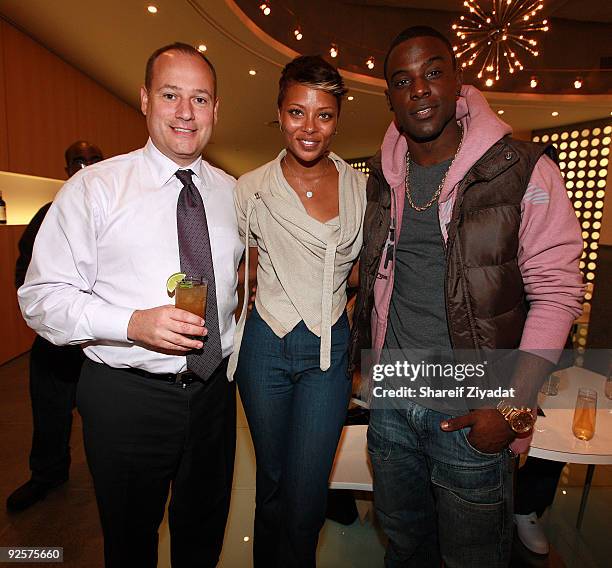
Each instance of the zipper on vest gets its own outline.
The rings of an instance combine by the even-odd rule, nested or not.
[[[383,267],[386,270],[390,261],[394,259],[395,241],[395,216],[397,213],[397,209],[395,205],[395,196],[391,187],[390,189],[391,199],[393,203],[390,218],[390,225],[388,239],[388,243],[386,248],[385,259]]]

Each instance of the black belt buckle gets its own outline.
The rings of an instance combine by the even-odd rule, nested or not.
[[[185,388],[190,385],[194,382],[196,378],[195,374],[191,371],[184,371],[178,373],[172,377],[169,381],[172,385],[173,384],[181,385],[182,388]]]

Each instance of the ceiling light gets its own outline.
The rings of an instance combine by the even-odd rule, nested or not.
[[[538,85],[538,80],[536,76],[532,76],[530,82],[530,87],[532,88],[536,88]]]
[[[332,58],[336,58],[338,56],[339,52],[338,47],[336,44],[332,44],[329,51],[330,55]]]
[[[579,89],[582,87],[583,83],[583,81],[581,77],[577,77],[575,81],[574,82],[574,87],[575,89]]]
[[[156,14],[158,12],[158,8],[157,7],[153,5],[149,5],[147,8],[148,12],[152,14]]]
[[[264,3],[260,4],[259,8],[263,13],[266,17],[267,16],[271,13],[271,9],[269,5],[267,3],[263,2]]]
[[[294,35],[297,41],[300,41],[303,37],[303,36],[300,26],[296,27],[294,31]]]
[[[502,115],[506,112],[502,109],[499,109],[497,112],[498,115]]]
[[[523,65],[508,48],[519,46],[527,54],[537,57],[539,53],[535,47],[539,42],[533,37],[536,33],[548,31],[547,20],[537,21],[538,11],[543,8],[543,0],[512,0],[506,3],[512,8],[501,8],[498,2],[490,2],[491,8],[480,6],[478,0],[465,0],[464,5],[469,11],[469,16],[461,16],[459,20],[452,24],[452,29],[459,42],[453,46],[456,56],[468,58],[481,67],[481,73],[488,67],[494,67],[486,70],[495,74],[496,79],[502,76],[504,70],[511,74],[518,70],[523,70]],[[497,12],[495,6],[500,8]]]
[[[371,56],[367,59],[366,64],[366,65],[370,70],[374,68],[375,65],[375,61],[373,56]]]
[[[550,114],[554,117],[555,117],[559,116],[559,112],[555,111],[554,111]]]
[[[247,536],[245,536],[244,538],[243,536],[243,541],[246,542],[247,542],[251,539]]]
[[[251,69],[250,68],[249,73],[251,76],[255,76],[257,72],[255,71],[257,70]]]
[[[206,52],[207,50],[207,46],[204,44],[200,44],[197,48],[198,51],[202,53]]]
[[[485,84],[487,87],[491,87],[493,84],[493,79],[489,78],[488,78],[485,83]]]
[[[348,101],[352,101],[354,100],[354,96],[350,95],[347,98]]]

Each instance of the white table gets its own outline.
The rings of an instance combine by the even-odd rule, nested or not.
[[[337,451],[328,486],[333,489],[347,489],[365,491],[373,491],[373,482],[370,463],[367,448],[367,425],[353,425],[344,427]]]
[[[612,401],[606,398],[604,392],[604,377],[582,368],[574,367],[558,372],[560,378],[559,393],[556,397],[539,396],[539,403],[546,416],[538,417],[530,450],[528,455],[556,461],[588,464],[587,473],[577,523],[580,528],[596,464],[612,464]],[[373,482],[367,450],[366,425],[344,427],[330,479],[330,488],[372,491]],[[596,433],[592,440],[587,442],[576,439],[572,432],[572,423],[577,392],[580,387],[592,388],[598,392],[598,409],[596,419]]]
[[[580,529],[596,464],[612,464],[612,401],[606,398],[604,393],[605,377],[583,368],[573,367],[556,373],[560,377],[559,394],[553,397],[539,394],[539,404],[545,413],[545,417],[538,417],[534,431],[534,435],[529,452],[530,456],[562,462],[588,464],[587,471],[576,527]],[[596,418],[595,436],[589,441],[581,441],[572,434],[572,423],[578,388],[590,388],[598,392],[598,408]]]

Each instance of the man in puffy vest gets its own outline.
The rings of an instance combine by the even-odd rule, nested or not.
[[[544,153],[544,147],[510,138],[511,129],[495,115],[478,89],[462,85],[451,44],[438,31],[427,27],[412,27],[403,32],[393,41],[384,64],[388,100],[395,117],[385,134],[380,153],[372,160],[364,225],[364,243],[360,259],[360,287],[355,310],[351,352],[355,365],[364,350],[370,350],[375,365],[395,360],[393,354],[417,351],[453,353],[455,362],[460,349],[480,353],[513,350],[512,383],[516,398],[500,398],[476,409],[467,399],[463,412],[445,412],[419,398],[418,382],[407,383],[417,392],[391,404],[377,399],[380,382],[369,391],[372,400],[368,442],[374,475],[375,502],[379,520],[389,540],[385,566],[473,566],[500,567],[509,564],[512,536],[512,453],[532,430],[535,412],[533,402],[543,376],[552,367],[564,344],[573,320],[580,314],[583,286],[577,263],[583,249],[580,231],[558,168]]]

